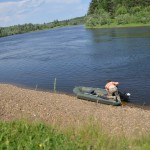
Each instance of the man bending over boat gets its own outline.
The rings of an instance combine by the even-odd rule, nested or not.
[[[120,97],[118,93],[118,88],[117,87],[119,84],[119,82],[115,82],[110,80],[107,80],[107,82],[105,86],[105,88],[107,92],[108,93],[107,98],[113,99],[117,101],[121,101]]]

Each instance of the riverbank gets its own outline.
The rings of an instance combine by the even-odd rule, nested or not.
[[[0,27],[0,38],[3,37],[19,34],[22,34],[32,32],[36,32],[44,30],[48,30],[58,28],[69,26],[79,25],[84,24],[84,16],[80,17],[77,17],[72,19],[64,20],[61,21],[55,20],[52,22],[41,24],[30,24],[32,23],[27,24],[17,25],[6,27]]]
[[[150,27],[150,24],[141,24],[143,23],[139,24],[123,24],[125,25],[121,24],[119,25],[117,24],[113,24],[115,23],[108,25],[100,25],[92,27],[88,26],[85,28],[94,29],[103,28],[101,29],[106,28],[129,28],[142,27]]]
[[[78,99],[76,97],[63,94],[46,92],[26,89],[11,85],[5,84],[0,84],[0,121],[8,121],[22,119],[27,119],[37,121],[41,121],[49,124],[53,124],[60,125],[63,129],[63,127],[72,126],[77,127],[81,126],[85,124],[91,120],[99,125],[112,135],[124,134],[127,137],[132,137],[141,136],[146,134],[150,132],[150,111],[139,108],[127,106],[114,107],[114,106],[99,104]]]

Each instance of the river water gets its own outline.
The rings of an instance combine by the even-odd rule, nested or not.
[[[120,82],[119,88],[123,91],[129,92],[132,94],[130,103],[150,106],[150,31],[150,27],[126,28],[100,29],[85,29],[84,26],[73,26],[71,27],[66,27],[36,32],[28,33],[0,38],[0,83],[7,83],[16,84],[32,88],[37,88],[41,90],[53,90],[55,77],[56,79],[56,91],[72,94],[73,87],[78,86],[104,87],[106,80],[109,79]]]

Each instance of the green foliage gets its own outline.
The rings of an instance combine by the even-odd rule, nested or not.
[[[141,11],[141,6],[135,6],[137,7],[132,7],[130,10],[131,13],[134,14]]]
[[[141,12],[137,12],[135,15],[137,18],[137,22],[140,23],[147,24],[145,23],[150,23],[150,12],[146,11],[139,11]]]
[[[109,24],[111,23],[111,19],[109,13],[103,11],[99,11],[99,13],[87,16],[86,21],[86,25],[89,26],[93,26],[91,27],[95,26]]]
[[[118,8],[115,13],[117,15],[127,14],[128,12],[127,13],[127,8],[125,6],[122,6],[118,7]]]
[[[150,12],[150,6],[146,7],[144,9],[145,12]]]
[[[88,13],[86,14],[90,15],[95,13],[95,11],[101,9],[99,8],[100,4],[99,6],[99,1],[97,0],[92,0],[90,3],[88,11]]]
[[[133,15],[127,14],[120,14],[122,15],[117,15],[119,16],[115,17],[116,23],[120,25],[121,24],[125,24],[134,23],[135,21],[135,17]]]
[[[94,14],[98,15],[102,15],[103,14],[107,12],[103,9],[95,9]]]
[[[53,22],[41,24],[33,24],[29,23],[29,24],[18,25],[7,27],[0,27],[0,37],[11,35],[24,33],[27,32],[42,30],[50,29],[52,28],[65,26],[72,25],[84,24],[84,17],[79,17],[72,19],[68,20],[58,21],[59,20],[54,20]]]
[[[146,136],[142,136],[138,139],[134,139],[136,140],[132,141],[132,145],[135,145],[138,150],[138,147],[140,147],[140,150],[148,150],[150,146],[150,136],[148,135],[144,135]]]
[[[52,23],[53,28],[54,27],[59,26],[61,25],[59,21],[58,20],[54,20]]]
[[[86,26],[91,27],[95,27],[99,25],[105,25],[116,24],[120,25],[133,24],[131,23],[138,24],[149,24],[150,22],[150,1],[148,0],[107,0],[91,0],[90,6],[88,12],[86,19]]]
[[[140,137],[137,139],[128,139],[121,135],[117,138],[118,137],[113,137],[105,133],[99,125],[95,123],[90,123],[83,127],[78,128],[72,127],[74,128],[61,129],[58,127],[49,126],[42,123],[28,123],[24,121],[20,122],[16,121],[14,122],[0,122],[0,149],[5,150],[3,149],[14,150],[23,150],[21,149],[30,150],[38,150],[42,149],[47,150],[88,150],[86,149],[98,150],[102,149],[107,150],[131,150],[135,149],[146,150],[150,147],[150,135],[144,135]]]
[[[54,93],[56,93],[56,77],[54,80]]]
[[[150,6],[150,1],[148,0],[91,0],[88,11],[88,13],[86,14],[90,15],[95,13],[95,10],[99,9],[103,9],[108,12],[109,12],[112,16],[114,12],[116,12],[115,10],[119,7],[117,6],[126,7],[124,8],[129,9],[133,7],[145,7]]]
[[[75,142],[71,140],[70,137],[67,136],[58,131],[52,127],[39,123],[40,124],[29,124],[25,122],[20,122],[2,123],[1,121],[0,125],[1,129],[0,127],[1,134],[2,132],[0,139],[0,149],[15,149],[22,150],[20,149],[33,150],[46,149],[48,150],[52,149],[54,150],[58,149],[62,150],[77,149],[82,149],[84,148],[84,144],[81,143],[79,138],[78,137],[74,137]],[[79,143],[79,147],[78,145]]]

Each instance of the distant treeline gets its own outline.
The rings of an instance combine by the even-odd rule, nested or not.
[[[105,25],[115,25],[136,24],[150,24],[150,0],[91,0],[88,11],[86,16],[74,18],[73,19],[65,20],[61,21],[55,20],[53,22],[41,24],[30,24],[32,23],[27,24],[10,26],[11,27],[0,27],[0,37],[1,37],[28,32],[42,30],[51,29],[51,28],[67,26],[74,25],[84,24],[88,27],[97,27]]]
[[[144,24],[149,24],[150,22],[150,0],[91,0],[86,18],[86,26],[90,26],[90,27],[106,25],[114,24],[118,25],[125,24],[139,24],[137,23]]]
[[[33,31],[43,30],[59,27],[68,26],[75,25],[84,24],[85,22],[84,17],[76,17],[78,18],[68,19],[70,20],[65,20],[61,21],[55,20],[53,22],[41,24],[34,24],[28,23],[30,24],[16,25],[8,27],[0,27],[0,37],[2,37],[16,34],[20,34]]]

